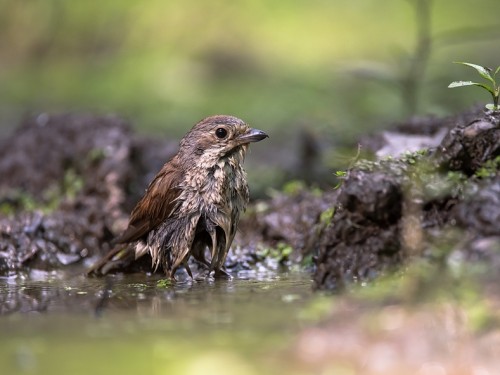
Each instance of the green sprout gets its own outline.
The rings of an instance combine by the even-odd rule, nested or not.
[[[339,170],[335,172],[335,175],[339,181],[334,187],[334,189],[339,189],[342,184],[342,183],[347,177],[347,171]]]
[[[473,68],[477,70],[480,75],[491,83],[491,85],[469,81],[455,81],[449,84],[448,88],[453,88],[467,86],[478,86],[483,88],[489,92],[492,96],[493,102],[486,105],[487,110],[497,111],[500,110],[499,103],[500,88],[496,81],[496,76],[500,70],[500,66],[494,71],[490,68],[470,63],[464,62],[456,62],[454,63],[465,65]]]

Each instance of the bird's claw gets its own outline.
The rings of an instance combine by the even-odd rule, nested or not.
[[[226,271],[222,269],[217,269],[219,270],[215,270],[214,275],[215,278],[218,279],[231,280],[232,278],[232,276]]]

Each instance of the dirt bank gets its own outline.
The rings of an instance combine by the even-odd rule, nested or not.
[[[354,281],[370,280],[380,274],[397,268],[413,257],[432,257],[434,249],[445,242],[449,254],[459,249],[467,259],[491,259],[499,256],[493,249],[500,243],[500,132],[498,116],[473,110],[453,117],[412,119],[388,131],[362,139],[364,149],[370,149],[379,156],[372,161],[358,160],[346,173],[340,186],[322,191],[293,182],[270,198],[253,204],[242,221],[226,266],[233,272],[270,261],[270,266],[289,263],[313,265],[316,288],[338,289]],[[158,141],[135,135],[126,122],[118,117],[74,114],[42,115],[25,120],[14,133],[0,142],[0,275],[12,275],[32,269],[56,269],[70,265],[87,266],[108,250],[111,239],[125,227],[130,210],[158,169],[177,150],[177,141]],[[404,152],[408,149],[421,151]]]

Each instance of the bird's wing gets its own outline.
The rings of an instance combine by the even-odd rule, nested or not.
[[[150,184],[144,195],[135,207],[131,214],[128,227],[123,234],[116,239],[116,243],[126,243],[133,242],[138,240],[171,216],[177,203],[176,201],[181,191],[177,185],[182,179],[182,175],[181,168],[177,168],[175,164],[171,161],[163,166],[163,167]]]

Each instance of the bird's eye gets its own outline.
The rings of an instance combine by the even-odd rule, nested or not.
[[[222,139],[226,137],[227,135],[227,130],[224,128],[217,128],[215,132],[215,135],[220,139]]]

